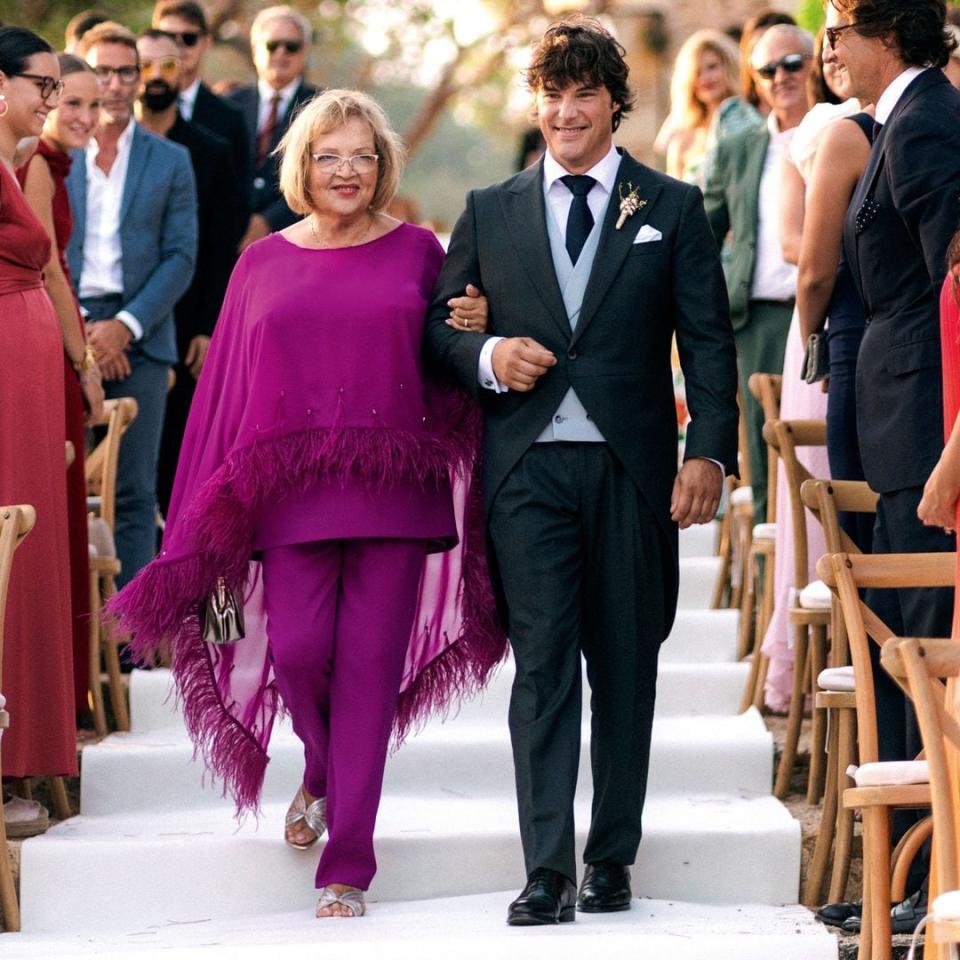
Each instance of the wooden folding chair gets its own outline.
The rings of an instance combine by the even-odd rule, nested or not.
[[[840,598],[855,677],[859,762],[854,785],[843,791],[844,807],[862,810],[864,882],[860,951],[860,960],[891,960],[891,903],[903,898],[903,886],[909,862],[930,830],[922,820],[905,835],[891,859],[891,817],[894,809],[929,809],[932,794],[925,766],[914,763],[884,763],[878,761],[877,711],[869,646],[871,641],[882,647],[894,633],[860,598],[859,591],[869,588],[894,589],[954,586],[956,553],[857,555],[842,553],[821,557],[816,570],[821,578]]]
[[[109,625],[102,622],[100,614],[102,606],[116,591],[116,577],[120,571],[120,563],[112,546],[115,529],[115,504],[117,471],[122,437],[137,415],[137,402],[129,397],[105,401],[102,415],[95,425],[107,427],[104,437],[85,460],[85,475],[87,484],[88,504],[92,516],[100,517],[107,535],[90,539],[110,542],[105,552],[90,556],[90,624],[89,663],[91,704],[97,735],[104,736],[108,732],[101,683],[101,655],[106,668],[111,703],[118,730],[130,730],[129,713],[122,681],[117,644],[113,639]]]
[[[817,687],[813,710],[826,717],[825,725],[827,732],[825,780],[820,824],[803,891],[802,902],[810,907],[824,902],[823,889],[829,867],[831,876],[826,902],[835,903],[843,900],[849,876],[854,828],[853,811],[842,806],[842,794],[847,785],[846,769],[855,762],[856,742],[856,705],[853,669],[849,664],[849,654],[840,600],[833,594],[831,610],[831,638],[828,668],[816,677]],[[860,554],[859,548],[840,527],[839,512],[875,513],[878,495],[863,481],[806,480],[801,487],[801,498],[805,507],[818,519],[823,530],[827,554],[840,553]]]
[[[4,623],[7,593],[14,552],[36,523],[36,515],[33,506],[20,505],[0,507],[0,691],[2,690],[2,674]],[[20,928],[20,915],[7,843],[6,831],[1,797],[0,800],[0,910],[2,908],[5,930],[17,932]],[[9,728],[10,718],[5,708],[5,700],[0,692],[0,741],[4,729]]]
[[[931,906],[925,927],[924,957],[928,960],[948,957],[947,944],[960,945],[960,786],[960,645],[956,639],[891,638],[881,650],[881,664],[906,691],[913,702],[920,729],[929,772],[933,828],[933,843],[929,897]]]

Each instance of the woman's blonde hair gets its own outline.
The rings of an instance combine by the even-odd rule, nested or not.
[[[696,98],[697,75],[702,54],[708,52],[717,56],[722,63],[726,81],[726,89],[721,99],[737,94],[739,87],[740,52],[733,40],[718,30],[705,29],[693,33],[681,46],[676,58],[671,84],[671,115],[675,118],[678,129],[694,130],[704,125],[708,118],[708,107]]]
[[[340,89],[331,89],[319,93],[299,110],[277,148],[281,158],[279,189],[293,212],[306,215],[313,209],[308,187],[308,175],[312,161],[312,143],[318,137],[341,127],[353,119],[359,119],[368,124],[373,134],[374,150],[378,156],[378,178],[370,209],[374,213],[383,211],[389,204],[397,191],[403,168],[405,152],[401,139],[392,128],[386,114],[373,98],[359,91]]]

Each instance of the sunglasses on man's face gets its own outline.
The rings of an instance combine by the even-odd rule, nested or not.
[[[204,35],[202,31],[182,31],[175,32],[171,31],[170,34],[178,44],[186,48],[191,48],[197,45],[202,36]]]
[[[283,47],[288,54],[292,55],[300,52],[303,47],[303,42],[295,40],[271,40],[264,43],[268,53],[272,54],[282,47]]]
[[[784,56],[779,60],[770,62],[754,69],[756,73],[765,80],[771,80],[775,77],[777,70],[781,68],[788,73],[796,73],[802,70],[809,55],[797,53]]]
[[[843,32],[857,26],[856,22],[847,24],[829,27],[824,27],[824,33],[827,44],[831,50],[836,50],[836,45],[838,40],[842,39]]]

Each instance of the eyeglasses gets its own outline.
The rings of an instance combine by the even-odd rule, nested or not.
[[[805,61],[810,58],[808,54],[795,53],[787,55],[779,60],[770,62],[759,67],[754,68],[756,73],[762,78],[766,80],[773,80],[778,69],[781,68],[788,73],[796,73],[803,69]]]
[[[49,76],[45,76],[28,73],[21,73],[16,75],[32,81],[38,87],[42,99],[46,100],[53,96],[60,97],[64,88],[64,82],[53,77]]]
[[[294,40],[270,40],[265,43],[266,50],[271,54],[275,53],[279,49],[283,47],[288,54],[292,55],[301,51],[304,45],[302,41]]]
[[[94,72],[99,83],[105,86],[110,82],[111,77],[115,74],[123,85],[130,85],[137,81],[140,74],[140,68],[137,66],[128,66],[119,67],[99,66],[94,67]]]
[[[204,36],[204,32],[200,31],[186,31],[180,32],[166,31],[175,39],[177,43],[187,48],[191,48],[197,45],[202,36]]]
[[[854,28],[859,25],[855,23],[850,23],[844,25],[825,27],[824,32],[825,38],[831,50],[835,50],[838,39],[842,39],[842,33],[849,29]]]
[[[141,60],[141,72],[145,74],[151,73],[155,70],[162,76],[172,78],[176,76],[178,71],[180,61],[176,58],[170,57],[157,60],[145,59]]]
[[[379,158],[378,154],[363,154],[344,157],[333,154],[311,154],[312,158],[320,171],[326,174],[336,174],[344,163],[353,171],[359,175],[369,174],[376,168]]]

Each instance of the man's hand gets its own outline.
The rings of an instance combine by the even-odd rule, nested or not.
[[[464,296],[448,299],[447,304],[451,311],[450,317],[445,321],[447,325],[459,330],[483,333],[488,327],[488,302],[476,285],[467,283]]]
[[[210,337],[203,335],[197,335],[190,341],[184,361],[196,381],[199,377],[205,362],[210,343]]]
[[[494,347],[491,359],[493,371],[500,383],[512,390],[523,392],[531,390],[537,381],[548,369],[556,364],[556,357],[548,350],[531,338],[525,337],[504,338]]]
[[[722,471],[714,463],[702,458],[692,458],[684,463],[675,480],[671,501],[671,519],[684,529],[694,524],[707,523],[715,517],[719,504],[723,483]]]
[[[98,365],[104,380],[110,381],[124,378],[130,374],[131,370],[130,364],[125,352],[131,340],[131,333],[124,323],[115,318],[86,324],[87,342],[93,347]]]
[[[250,216],[247,230],[240,242],[238,248],[238,252],[241,253],[252,243],[267,236],[272,232],[268,221],[260,214],[255,213]]]

